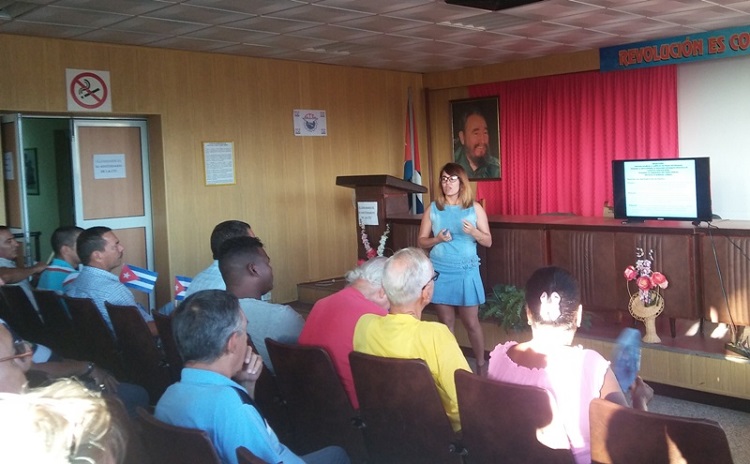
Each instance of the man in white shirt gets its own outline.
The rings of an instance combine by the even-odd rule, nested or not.
[[[210,245],[214,261],[211,265],[197,274],[193,279],[185,293],[185,297],[202,290],[214,289],[225,290],[226,286],[219,269],[218,258],[220,247],[227,240],[236,237],[246,236],[255,237],[255,235],[248,223],[237,220],[230,220],[219,223],[213,230],[210,239]]]

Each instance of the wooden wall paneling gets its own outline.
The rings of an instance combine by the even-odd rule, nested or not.
[[[496,284],[505,284],[514,285],[522,288],[531,274],[538,268],[546,265],[548,252],[547,247],[546,233],[543,227],[530,225],[523,226],[491,223],[490,228],[493,242],[491,247],[485,250],[486,257],[482,264],[486,271],[486,277],[484,281],[485,288],[489,290]]]
[[[0,64],[8,71],[0,75],[0,110],[67,114],[64,75],[65,68],[110,70],[113,95],[113,115],[160,117],[160,129],[148,135],[161,134],[163,188],[151,191],[156,195],[154,217],[167,239],[156,246],[169,246],[166,256],[156,261],[161,275],[194,275],[210,263],[209,235],[214,226],[225,219],[248,220],[267,246],[275,271],[274,301],[294,301],[298,282],[339,276],[355,265],[357,240],[352,230],[355,214],[351,193],[335,185],[335,176],[382,173],[402,177],[407,88],[412,87],[415,97],[423,93],[422,74],[366,69],[184,51],[4,35],[0,33]],[[237,184],[232,186],[206,187],[201,143],[207,141],[231,141],[235,143]],[[294,137],[292,127],[293,109],[325,109],[328,113],[329,137]],[[424,166],[426,156],[426,130],[423,98],[414,98]]]
[[[442,89],[460,87],[471,85],[521,79],[559,74],[565,74],[586,71],[599,70],[599,53],[597,49],[592,49],[578,52],[548,56],[526,60],[495,64],[452,71],[437,72],[425,74],[424,78],[426,87],[434,89]]]
[[[699,319],[702,315],[699,310],[698,283],[695,267],[695,260],[696,248],[692,231],[686,230],[685,233],[677,234],[656,231],[648,233],[618,231],[615,235],[615,269],[622,284],[622,290],[618,291],[618,299],[623,302],[623,307],[627,308],[629,297],[625,290],[625,280],[621,272],[629,265],[635,265],[636,258],[635,253],[636,247],[642,247],[646,255],[651,248],[654,252],[654,261],[652,265],[652,269],[663,273],[669,281],[669,287],[661,292],[665,302],[663,316],[674,318]],[[635,285],[631,282],[630,291],[635,293],[636,289]]]
[[[577,230],[553,230],[549,230],[550,250],[550,265],[559,266],[568,270],[577,278],[580,284],[582,303],[587,310],[602,311],[617,311],[627,308],[627,299],[619,299],[615,297],[624,289],[624,279],[621,283],[616,277],[620,275],[615,265],[615,257],[614,234],[610,232]]]
[[[727,303],[735,324],[745,326],[750,325],[750,259],[750,236],[729,233],[715,233],[711,236],[705,234],[701,236],[701,252],[703,291],[702,316],[711,321],[728,323],[732,322],[727,309]],[[722,281],[726,292],[727,301],[725,301]],[[716,258],[714,258],[714,245],[716,250]]]

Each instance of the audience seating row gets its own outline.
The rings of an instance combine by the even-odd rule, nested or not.
[[[491,381],[461,370],[455,373],[462,428],[461,436],[452,431],[427,365],[419,359],[390,359],[353,352],[349,356],[361,410],[353,410],[327,352],[323,348],[279,343],[266,338],[265,342],[276,369],[275,376],[265,369],[256,387],[256,401],[283,442],[300,455],[331,445],[344,446],[354,463],[453,463],[478,464],[482,463],[573,462],[570,451],[543,446],[538,438],[559,436],[551,422],[556,404],[546,390]],[[118,339],[111,334],[92,300],[56,296],[55,292],[34,291],[44,322],[39,317],[20,287],[4,286],[0,299],[0,314],[26,338],[48,344],[68,357],[90,359],[118,374],[147,388],[154,403],[169,383],[178,380],[182,364],[171,334],[171,319],[167,316],[155,316],[168,363],[164,360],[137,308],[107,306]],[[690,419],[637,411],[603,400],[593,400],[590,410],[592,462],[606,464],[637,462],[666,463],[678,462],[731,464],[732,460],[725,433],[716,422],[705,419]],[[143,446],[152,462],[169,464],[180,462],[220,462],[205,432],[180,428],[161,423],[141,409],[136,430],[138,446],[129,446],[129,462],[144,462]],[[240,463],[264,463],[247,450],[237,449]]]
[[[142,385],[148,391],[152,403],[156,402],[166,388],[173,382],[179,380],[181,365],[171,368],[165,358],[137,308],[105,304],[115,332],[111,332],[94,302],[90,299],[61,296],[52,291],[34,290],[34,296],[43,320],[39,316],[26,295],[19,286],[2,286],[0,302],[0,317],[7,320],[25,339],[46,345],[66,358],[91,361],[108,370],[118,379]],[[164,327],[170,329],[164,343],[176,351],[171,333],[171,325],[168,317]],[[179,360],[179,354],[169,358]]]

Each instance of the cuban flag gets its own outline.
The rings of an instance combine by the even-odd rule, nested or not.
[[[412,92],[410,87],[408,93],[407,113],[405,133],[404,172],[404,180],[420,185],[422,185],[420,161],[416,126],[414,120]],[[409,194],[409,206],[412,214],[420,214],[424,212],[422,193],[417,194]]]
[[[128,264],[123,264],[119,278],[120,282],[130,288],[149,294],[153,291],[157,279],[158,273]]]
[[[184,276],[179,276],[175,276],[175,300],[180,301],[184,300],[186,295],[186,291],[192,281],[192,278]]]

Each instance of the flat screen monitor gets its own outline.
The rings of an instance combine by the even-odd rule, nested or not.
[[[662,220],[710,221],[712,216],[710,176],[710,158],[699,158],[650,159],[638,160],[613,160],[612,165],[614,208],[615,218],[626,219],[631,221]]]

